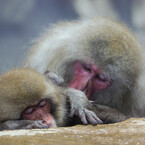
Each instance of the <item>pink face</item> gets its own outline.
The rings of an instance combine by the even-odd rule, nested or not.
[[[70,84],[69,83],[69,87],[77,89],[82,91],[85,92],[89,100],[91,98],[93,93],[96,91],[102,90],[105,89],[111,85],[111,80],[103,74],[103,73],[96,65],[92,64],[85,64],[79,61],[77,63],[76,61],[75,68],[74,77]]]
[[[40,101],[39,102],[37,105],[27,107],[22,113],[21,116],[23,119],[30,120],[42,120],[44,124],[45,124],[51,127],[56,127],[56,124],[54,119],[51,113],[51,109],[50,102],[46,99]]]

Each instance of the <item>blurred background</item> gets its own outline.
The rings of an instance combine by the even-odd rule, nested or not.
[[[13,67],[19,66],[24,58],[29,48],[29,45],[32,40],[38,37],[40,33],[44,31],[44,29],[49,27],[50,24],[66,20],[71,20],[81,18],[99,16],[106,16],[126,24],[136,35],[144,47],[145,43],[145,0],[0,0],[0,70],[5,71]]]

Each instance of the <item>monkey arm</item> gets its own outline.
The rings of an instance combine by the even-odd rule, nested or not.
[[[123,121],[129,118],[129,117],[124,115],[124,114],[117,110],[113,108],[107,106],[96,104],[96,102],[92,102],[93,108],[93,110],[101,120],[105,123],[114,123]]]
[[[5,130],[10,130],[25,129],[37,129],[35,128],[40,129],[49,128],[49,126],[44,124],[43,124],[42,120],[34,120],[36,121],[32,120],[9,120],[11,121],[7,121],[5,122],[0,124],[0,131]]]
[[[66,93],[69,99],[70,107],[70,117],[76,116],[80,118],[81,122],[84,124],[90,124],[94,125],[103,123],[97,116],[93,111],[91,111],[92,106],[90,102],[88,100],[86,96],[82,91],[76,90],[72,88],[67,88],[65,93]]]

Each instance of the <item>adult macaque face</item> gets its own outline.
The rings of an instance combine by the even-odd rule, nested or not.
[[[74,73],[74,77],[72,81],[70,82],[69,87],[77,89],[83,91],[87,95],[88,99],[91,99],[92,95],[97,91],[103,90],[107,88],[111,85],[111,78],[110,78],[101,71],[101,69],[94,64],[88,63],[90,64],[83,63],[78,61],[78,63],[77,61],[74,67],[75,68]]]

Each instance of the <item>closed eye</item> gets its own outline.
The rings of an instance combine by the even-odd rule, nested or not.
[[[26,114],[31,114],[34,110],[34,108],[32,107],[27,108],[23,113]]]
[[[40,107],[44,107],[46,105],[47,101],[45,100],[43,100],[39,102],[38,105]]]

